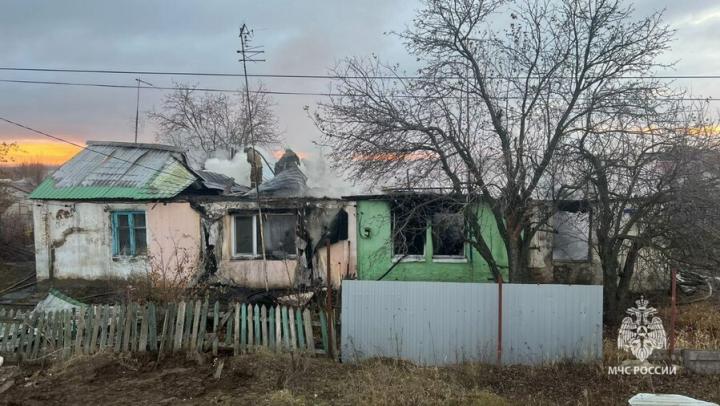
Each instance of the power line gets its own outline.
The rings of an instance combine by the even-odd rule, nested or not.
[[[196,179],[178,175],[174,173],[168,172],[140,164],[136,162],[127,160],[90,148],[65,139],[30,127],[25,125],[0,116],[0,120],[18,127],[35,133],[79,148],[83,150],[87,150],[104,156],[108,158],[113,159],[146,169],[159,173],[163,173],[172,176],[176,177],[185,181],[190,180],[195,181]]]
[[[138,86],[132,85],[126,85],[102,83],[79,82],[51,81],[0,79],[0,83],[30,84],[53,85],[108,88],[131,89],[136,90]],[[346,97],[365,97],[365,95],[359,94],[348,94],[333,92],[308,92],[286,91],[258,90],[249,90],[250,93],[274,95],[301,96]],[[233,93],[237,94],[242,92],[242,90],[222,88],[190,87],[168,86],[140,86],[140,89],[161,90],[167,91],[182,90],[193,90],[205,92]],[[720,101],[720,99],[711,97],[699,98],[682,98],[660,97],[661,100],[674,101],[694,101],[713,102]],[[387,97],[400,98],[435,99],[443,98],[443,96],[420,96],[404,94],[398,94],[396,95],[386,95]],[[522,97],[494,97],[497,99],[522,100]],[[458,96],[447,96],[450,97],[460,97]]]
[[[136,85],[127,85],[100,83],[80,82],[50,81],[24,80],[4,79],[0,79],[0,83],[35,84],[93,87],[130,89],[137,89]],[[240,93],[242,90],[235,89],[213,88],[191,87],[167,86],[140,86],[140,89],[171,90],[193,90],[209,92]],[[334,93],[308,92],[277,91],[261,90],[249,90],[252,93],[276,95],[319,96],[339,96],[342,94]]]
[[[103,74],[148,75],[177,76],[197,76],[220,77],[243,77],[244,73],[206,72],[164,71],[122,70],[98,69],[42,68],[14,67],[0,67],[0,71],[52,72],[57,73],[80,73]],[[397,79],[429,79],[423,76],[403,75],[381,75],[371,76],[335,75],[305,74],[248,74],[247,77],[268,78],[307,79],[380,79],[386,80]],[[648,79],[660,79],[664,80],[681,79],[720,79],[720,75],[637,75],[633,76],[624,76],[615,79],[635,80]],[[500,79],[525,78],[521,76],[513,77],[507,76],[490,76],[489,79]],[[436,76],[431,79],[461,79],[457,76]],[[558,79],[569,78],[560,76]]]

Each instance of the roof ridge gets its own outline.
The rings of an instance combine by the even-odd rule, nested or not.
[[[149,149],[158,150],[181,153],[185,152],[185,148],[165,144],[149,143],[135,143],[129,142],[107,141],[88,141],[85,143],[89,146],[108,146],[128,148]]]

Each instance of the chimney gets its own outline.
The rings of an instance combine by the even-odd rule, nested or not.
[[[254,188],[262,183],[262,158],[259,152],[251,147],[247,147],[245,150],[247,162],[250,163],[251,170],[250,175],[250,187]]]

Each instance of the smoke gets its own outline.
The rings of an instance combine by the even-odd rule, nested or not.
[[[211,158],[206,160],[204,166],[206,170],[222,174],[233,178],[236,183],[242,185],[249,185],[250,181],[250,164],[247,162],[245,153],[237,153],[232,159],[218,158]]]
[[[358,185],[354,185],[330,167],[319,148],[312,151],[295,151],[301,159],[300,170],[307,176],[308,195],[314,197],[320,197],[339,198],[343,196],[359,194],[363,192],[363,188]],[[233,178],[237,184],[248,186],[250,182],[250,164],[246,161],[246,153],[240,152],[231,159],[219,157],[207,159],[204,165],[206,170],[222,174]],[[284,149],[269,151],[257,149],[263,155],[272,168],[284,151]],[[273,175],[265,162],[263,172],[263,182],[272,179]]]
[[[329,166],[320,150],[307,154],[307,158],[301,160],[302,163],[301,168],[308,178],[307,183],[309,190],[309,195],[316,197],[327,197],[338,198],[344,196],[361,194],[364,190],[361,186],[352,184]]]

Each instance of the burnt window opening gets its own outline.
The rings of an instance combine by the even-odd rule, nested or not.
[[[392,221],[393,256],[408,256],[419,257],[424,255],[426,238],[427,222],[424,213],[419,213],[413,210],[408,211],[398,207],[394,207],[393,212]]]
[[[450,213],[440,212],[432,214],[432,229],[433,257],[442,258],[464,258],[465,228],[463,213]]]
[[[426,253],[431,255],[434,260],[450,259],[455,260],[465,258],[466,225],[461,205],[443,200],[428,202],[404,201],[393,202],[392,211],[392,223],[393,253],[395,257],[424,257]]]
[[[349,232],[348,230],[349,226],[349,220],[348,213],[344,209],[340,209],[337,214],[333,219],[330,224],[325,234],[330,243],[335,243],[339,241],[343,241],[348,240]]]
[[[553,217],[554,233],[552,255],[553,261],[566,262],[586,262],[591,259],[590,250],[590,239],[591,235],[590,226],[590,212],[581,208],[566,208],[555,213]]]
[[[241,257],[262,257],[263,239],[265,248],[265,258],[270,259],[284,259],[296,256],[296,235],[297,215],[289,213],[272,213],[263,215],[262,228],[262,236],[260,232],[260,222],[257,215],[242,214],[234,216],[234,256]]]

